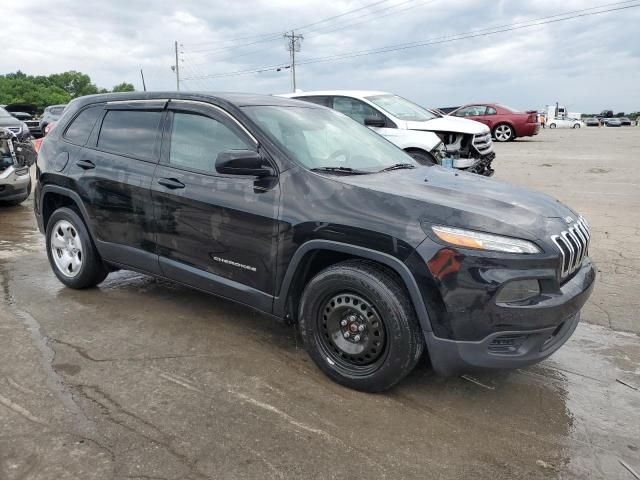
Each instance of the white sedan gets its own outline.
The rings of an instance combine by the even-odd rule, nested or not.
[[[585,123],[580,120],[575,119],[571,118],[555,118],[547,121],[548,127],[552,129],[557,128],[580,128],[585,126]]]

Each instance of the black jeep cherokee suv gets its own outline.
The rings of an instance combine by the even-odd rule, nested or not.
[[[154,93],[91,95],[71,102],[56,128],[44,139],[38,158],[35,209],[53,271],[70,288],[88,288],[100,283],[112,269],[131,269],[164,278],[246,304],[268,314],[298,322],[307,351],[320,368],[335,381],[362,391],[386,390],[409,373],[426,350],[437,373],[451,374],[472,368],[522,367],[548,357],[572,335],[596,277],[588,252],[590,233],[587,221],[553,198],[485,178],[432,166],[419,166],[411,157],[374,132],[335,111],[305,102],[269,96],[231,94]]]

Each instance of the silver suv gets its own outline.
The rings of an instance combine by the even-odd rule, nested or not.
[[[46,135],[45,127],[50,124],[58,121],[64,111],[66,104],[59,105],[52,105],[45,108],[43,115],[40,120],[40,127],[42,131],[43,136]]]
[[[25,201],[30,196],[32,184],[29,167],[35,163],[36,153],[32,144],[29,140],[25,141],[20,141],[16,135],[10,130],[6,128],[0,128],[0,204],[5,204],[16,205]]]

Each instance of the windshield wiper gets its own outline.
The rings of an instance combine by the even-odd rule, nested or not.
[[[414,164],[408,163],[398,163],[385,168],[379,171],[382,172],[394,170],[401,169],[409,169],[416,168]]]
[[[348,167],[336,166],[327,166],[321,167],[311,168],[312,171],[319,172],[333,172],[351,174],[357,175],[368,174],[373,173],[367,171],[359,170]]]

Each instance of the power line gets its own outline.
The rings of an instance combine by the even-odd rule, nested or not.
[[[394,5],[366,12],[354,18],[344,19],[336,25],[337,24],[324,25],[310,30],[306,30],[305,34],[316,32],[313,36],[317,36],[334,31],[339,30],[370,21],[396,14],[431,3],[436,0],[425,1],[421,2],[415,5],[406,6],[406,4],[415,2],[417,0],[406,0]],[[395,11],[389,11],[397,9],[405,5],[405,8]],[[380,15],[377,14],[387,11],[387,13]]]
[[[486,36],[543,25],[569,20],[582,17],[590,16],[632,8],[639,7],[640,3],[637,4],[624,6],[600,11],[596,12],[584,13],[561,18],[556,18],[552,20],[538,21],[555,17],[562,16],[567,14],[559,14],[547,17],[543,17],[525,22],[519,22],[489,29],[485,29],[435,38],[431,40],[399,44],[362,51],[311,59],[303,62],[299,62],[299,65],[325,62],[327,61],[344,59],[398,51],[425,46],[452,42],[466,39]],[[587,8],[579,11],[593,10],[604,6]],[[629,3],[629,1],[616,3]],[[523,23],[528,23],[525,25],[520,25]]]
[[[260,34],[254,36],[242,37],[230,40],[215,41],[192,44],[189,46],[196,46],[209,45],[221,43],[232,42],[240,40],[261,38],[267,40],[259,40],[244,44],[245,45],[250,45],[264,41],[268,41],[281,38],[282,31],[277,32]],[[378,0],[378,1],[330,17],[325,18],[315,22],[301,26],[293,28],[293,30],[301,30],[308,27],[317,25],[337,18],[342,17],[361,10],[383,3],[388,0]],[[236,47],[227,47],[231,49]]]
[[[332,61],[391,52],[432,45],[452,42],[472,38],[487,36],[495,34],[569,20],[577,18],[596,15],[638,7],[640,3],[592,12],[591,10],[599,9],[609,6],[627,4],[638,0],[628,0],[628,1],[605,4],[595,7],[567,12],[514,23],[467,32],[436,37],[429,40],[392,45],[362,51],[316,58],[297,63],[302,65]],[[275,64],[256,68],[208,75],[200,78],[216,78],[265,72],[281,66],[283,64]]]
[[[351,19],[346,19],[348,23],[336,26],[332,24],[321,26],[320,30],[332,26],[331,30],[321,31],[317,29],[312,29],[311,32],[320,32],[310,36],[315,38],[324,34],[350,27],[370,21],[372,19],[367,19],[354,22],[352,21],[373,15],[379,12],[400,7],[416,0],[407,0],[398,4],[369,12]],[[234,47],[229,47],[211,52],[205,54],[208,60],[205,62],[198,63],[194,65],[205,65],[210,64],[212,60],[231,58],[235,59],[240,57],[251,56],[264,52],[270,51],[273,47],[267,47],[240,53],[233,51]],[[400,10],[392,11],[382,15],[378,15],[372,20],[375,21],[381,18],[405,12],[409,10],[435,2],[437,0],[427,0],[415,5],[411,5]],[[376,3],[338,15],[328,18],[336,18],[371,6],[381,2]],[[202,50],[188,53],[200,53],[205,52]],[[308,25],[314,25],[322,22],[320,21]],[[218,52],[212,59],[210,54],[214,54]],[[280,38],[280,36],[272,39],[273,40]],[[242,46],[237,47],[242,49]]]

